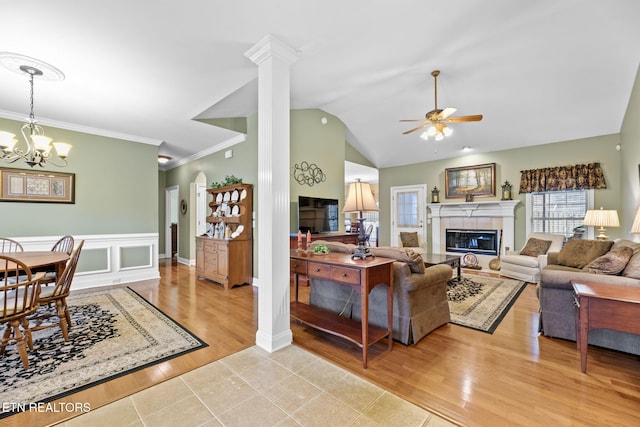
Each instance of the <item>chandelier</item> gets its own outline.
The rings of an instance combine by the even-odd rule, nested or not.
[[[29,78],[30,90],[30,113],[26,123],[22,124],[21,131],[25,144],[19,144],[15,134],[5,131],[0,131],[0,158],[6,162],[13,163],[21,159],[31,167],[37,166],[44,167],[48,163],[61,167],[67,166],[67,157],[72,146],[64,142],[55,142],[50,138],[44,135],[44,130],[36,121],[34,111],[34,76],[42,77],[54,80],[60,80],[64,78],[64,74],[56,68],[38,60],[21,55],[4,52],[0,52],[0,63],[13,71],[26,74]]]

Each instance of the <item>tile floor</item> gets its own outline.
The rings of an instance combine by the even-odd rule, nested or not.
[[[242,351],[68,421],[59,425],[64,427],[83,426],[243,426],[453,426],[449,422],[398,397],[298,347],[293,345],[271,354],[255,346]]]

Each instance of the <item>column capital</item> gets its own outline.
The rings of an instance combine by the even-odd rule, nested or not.
[[[290,64],[296,61],[298,57],[298,55],[295,50],[272,35],[270,33],[258,42],[243,55],[258,65],[267,59],[274,57],[285,63]]]

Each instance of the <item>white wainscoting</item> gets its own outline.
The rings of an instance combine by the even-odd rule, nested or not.
[[[144,280],[159,278],[158,259],[158,233],[137,233],[133,234],[79,235],[73,236],[76,241],[85,240],[73,284],[73,289],[83,289],[108,285],[121,284]],[[25,251],[51,250],[54,244],[61,236],[37,236],[35,237],[12,237],[23,245]],[[127,252],[136,255],[127,257]]]

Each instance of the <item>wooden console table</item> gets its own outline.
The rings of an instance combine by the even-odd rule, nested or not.
[[[575,293],[576,303],[578,307],[576,318],[576,340],[581,358],[581,372],[586,372],[588,340],[589,330],[602,328],[636,334],[640,334],[640,288],[624,286],[603,284],[593,282],[571,281]]]
[[[346,339],[362,347],[363,368],[367,368],[368,346],[386,337],[388,338],[388,348],[391,352],[393,340],[393,259],[375,257],[364,260],[350,258],[350,254],[332,253],[323,255],[305,254],[298,254],[296,250],[291,250],[290,257],[290,269],[294,275],[295,301],[291,303],[291,316],[303,323],[323,331]],[[305,275],[309,277],[329,280],[352,288],[361,295],[361,322],[344,318],[333,312],[314,306],[298,302],[298,275]],[[374,326],[369,326],[368,321],[369,292],[378,284],[388,284],[387,300],[388,310],[388,326],[387,330]]]

